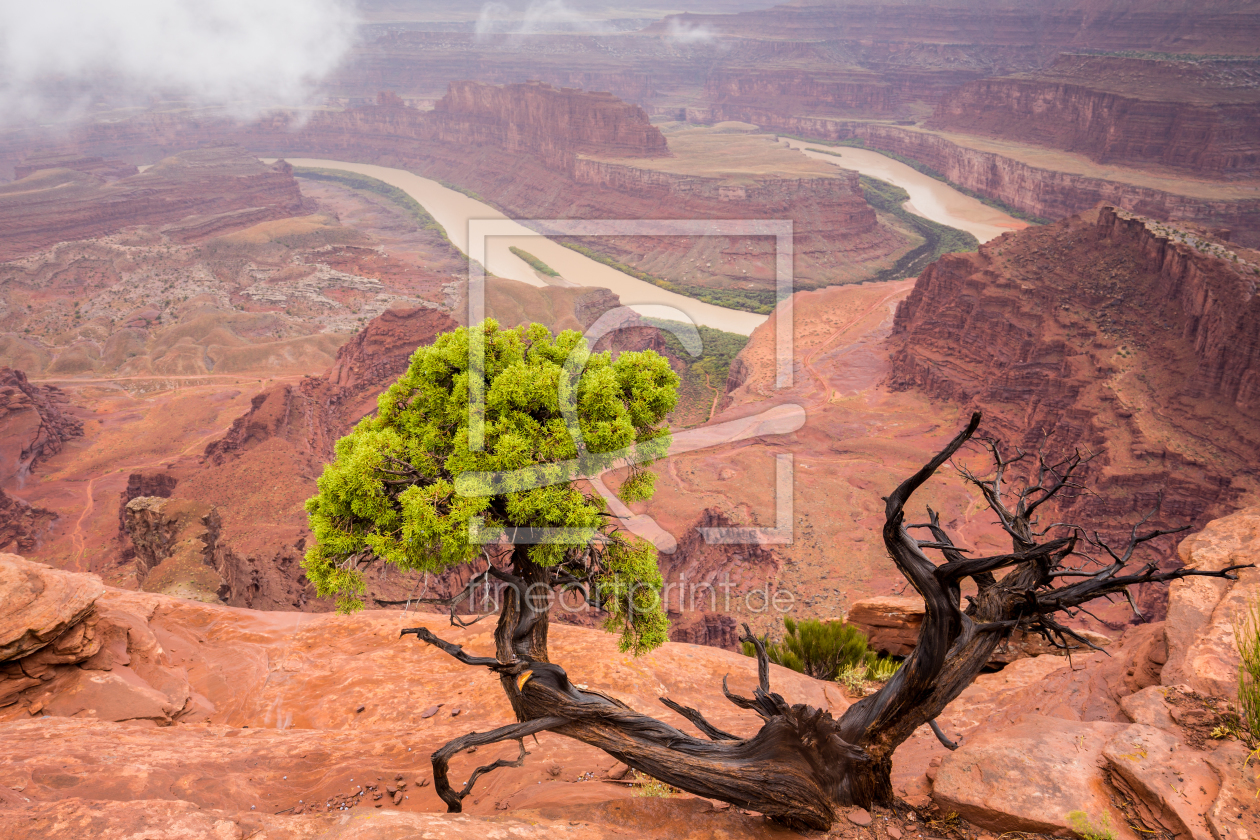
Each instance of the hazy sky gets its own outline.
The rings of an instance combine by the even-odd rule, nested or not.
[[[117,102],[122,91],[133,101],[144,102],[157,95],[191,96],[209,104],[225,104],[243,115],[277,105],[301,103],[319,80],[336,67],[353,42],[356,21],[353,0],[0,0],[0,122],[65,117],[77,112],[105,91]]]

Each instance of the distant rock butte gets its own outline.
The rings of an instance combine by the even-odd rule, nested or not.
[[[462,81],[451,83],[447,95],[436,104],[432,116],[439,126],[439,137],[450,142],[498,145],[513,151],[546,155],[557,151],[613,157],[653,157],[669,155],[665,138],[639,106],[624,102],[609,93],[566,88],[557,89],[541,82],[499,86]]]

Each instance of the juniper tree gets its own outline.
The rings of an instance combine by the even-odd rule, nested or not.
[[[897,804],[891,785],[892,752],[922,725],[930,725],[947,744],[934,719],[977,677],[1003,639],[1016,629],[1042,633],[1053,645],[1092,644],[1059,618],[1100,597],[1125,596],[1132,586],[1198,575],[1234,578],[1238,565],[1218,571],[1162,570],[1156,562],[1136,560],[1139,549],[1172,532],[1135,526],[1117,543],[1074,525],[1037,526],[1038,514],[1062,494],[1076,490],[1087,456],[1076,453],[1058,461],[986,444],[994,465],[988,473],[959,472],[978,491],[1011,541],[1011,552],[976,557],[953,540],[931,509],[920,523],[906,519],[910,499],[977,431],[980,415],[885,498],[884,546],[899,571],[925,600],[925,616],[914,651],[881,689],[855,703],[839,718],[771,692],[765,640],[743,630],[757,657],[757,686],[749,698],[721,688],[727,700],[763,719],[757,734],[745,739],[716,727],[700,711],[660,698],[701,733],[701,738],[632,709],[614,697],[575,684],[547,655],[547,597],[555,586],[578,586],[608,612],[626,647],[641,652],[665,641],[665,620],[652,588],[661,584],[653,549],[618,530],[599,496],[581,479],[628,460],[635,465],[620,491],[629,498],[650,496],[653,480],[643,465],[667,452],[665,418],[675,403],[677,380],[664,359],[652,353],[592,354],[574,332],[553,337],[542,327],[502,331],[491,321],[482,328],[458,330],[417,351],[406,374],[380,398],[379,410],[341,441],[308,506],[316,542],[305,560],[306,571],[322,595],[339,594],[343,609],[358,607],[364,563],[379,561],[435,573],[475,559],[485,551],[472,535],[497,527],[514,541],[507,569],[492,564],[482,573],[507,584],[495,631],[495,656],[474,656],[423,627],[404,629],[461,662],[497,672],[518,722],[453,740],[432,755],[435,790],[455,813],[481,774],[525,760],[524,737],[548,730],[600,748],[640,772],[695,795],[730,802],[794,826],[827,830],[845,805]],[[519,742],[519,757],[478,768],[458,791],[449,782],[448,761],[462,750],[512,740]],[[519,538],[539,528],[567,529],[559,543],[530,544]],[[468,350],[484,341],[485,367],[470,363]],[[484,391],[484,424],[468,409]],[[963,583],[969,581],[974,592],[963,606]]]
[[[512,627],[510,645],[499,653],[546,662],[547,609],[552,586],[573,585],[604,596],[595,605],[609,613],[608,625],[621,631],[623,647],[640,653],[664,642],[667,624],[658,593],[662,582],[654,547],[619,528],[604,499],[580,478],[626,462],[631,471],[617,493],[626,502],[652,496],[655,476],[646,466],[667,452],[671,438],[665,419],[676,403],[678,379],[665,358],[653,352],[592,353],[581,333],[566,331],[554,336],[541,324],[506,330],[490,319],[477,329],[460,328],[415,351],[406,372],[378,399],[378,409],[335,445],[336,461],[326,466],[307,508],[315,541],[302,565],[321,596],[336,596],[343,612],[361,608],[365,565],[381,560],[405,571],[439,573],[489,554],[494,546],[477,535],[533,536],[542,528],[562,532],[534,545],[526,539],[514,540],[508,568],[491,563],[469,582],[467,592],[489,576],[509,584],[502,630]],[[479,412],[469,395],[479,355],[484,408]]]

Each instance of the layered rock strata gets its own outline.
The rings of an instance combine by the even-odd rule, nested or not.
[[[1012,447],[1098,453],[1090,469],[1098,496],[1080,496],[1068,504],[1074,515],[1089,521],[1128,520],[1152,511],[1160,522],[1201,523],[1226,509],[1260,478],[1255,469],[1260,433],[1257,419],[1260,337],[1256,332],[1260,254],[1231,249],[1202,231],[1173,227],[1106,207],[1050,226],[1006,234],[970,255],[949,255],[928,268],[898,310],[890,342],[893,388],[917,390],[985,414],[985,426]]]
[[[1158,61],[1147,59],[1065,55],[1044,72],[972,81],[950,92],[939,102],[927,126],[948,131],[992,137],[1077,152],[1101,163],[1163,166],[1192,172],[1234,176],[1260,169],[1260,95],[1256,91],[1260,61]]]
[[[58,242],[96,237],[136,225],[167,225],[182,221],[181,230],[171,232],[188,237],[202,237],[298,213],[303,207],[301,194],[287,164],[264,165],[238,147],[193,151],[161,162],[142,173],[110,182],[100,176],[74,169],[42,169],[16,183],[0,186],[0,262]]]

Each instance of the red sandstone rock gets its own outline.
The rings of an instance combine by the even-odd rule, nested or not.
[[[917,388],[935,397],[985,411],[985,427],[1001,439],[1034,452],[1045,440],[1052,449],[1079,447],[1102,454],[1091,466],[1096,496],[1068,501],[1060,518],[1102,523],[1126,521],[1155,509],[1158,522],[1207,522],[1251,486],[1248,468],[1260,450],[1260,426],[1252,410],[1251,381],[1260,375],[1260,319],[1245,315],[1256,303],[1245,266],[1217,255],[1230,253],[1218,243],[1104,208],[1096,213],[999,237],[971,256],[950,255],[927,268],[898,312],[892,339],[892,388]],[[1218,429],[1212,457],[1189,454],[1182,442],[1196,438],[1204,427]],[[1163,420],[1158,428],[1135,417],[1135,412],[1158,412]],[[1151,606],[1157,617],[1163,596],[1152,593]]]
[[[1115,734],[1103,749],[1103,755],[1109,766],[1137,790],[1146,802],[1158,806],[1159,821],[1178,834],[1187,835],[1195,840],[1214,840],[1203,815],[1220,794],[1220,779],[1206,762],[1203,754],[1190,750],[1173,734],[1148,725],[1136,724]]]
[[[612,157],[653,157],[669,155],[665,138],[640,107],[621,101],[611,94],[563,88],[557,89],[539,81],[498,87],[467,81],[451,83],[447,95],[438,102],[433,113],[439,125],[438,136],[444,140],[465,143],[489,143],[506,149],[545,157],[556,152],[586,153]]]
[[[22,658],[42,649],[84,618],[94,602],[104,591],[100,580],[94,576],[56,571],[42,564],[30,563],[13,554],[0,554],[0,663]]]
[[[29,551],[36,547],[40,536],[58,517],[55,512],[31,505],[23,500],[10,495],[0,489],[0,551],[11,549],[21,552]]]
[[[1239,660],[1233,625],[1246,606],[1260,597],[1260,569],[1243,569],[1238,572],[1239,581],[1198,578],[1188,578],[1170,585],[1168,616],[1169,661],[1164,670],[1163,682],[1168,685],[1182,683],[1207,695],[1230,697],[1236,693]],[[1179,548],[1180,559],[1188,567],[1216,570],[1232,565],[1255,563],[1260,559],[1260,508],[1249,508],[1210,523],[1203,530],[1185,539]]]
[[[1046,70],[1012,77],[975,80],[948,93],[938,105],[928,126],[968,134],[984,135],[1081,153],[1101,163],[1156,164],[1202,173],[1233,174],[1260,169],[1260,148],[1256,126],[1260,116],[1260,98],[1253,88],[1230,79],[1232,64],[1179,61],[1164,62],[1107,56],[1064,55]]]
[[[1025,831],[1044,833],[1067,833],[1070,827],[1066,814],[1081,809],[1097,818],[1102,811],[1111,811],[1110,797],[1096,768],[1110,739],[1125,728],[1120,725],[1106,722],[1077,723],[1030,714],[1014,725],[999,732],[983,732],[944,757],[934,782],[933,797],[942,808],[956,813],[979,826],[998,832]],[[1134,836],[1125,825],[1112,820],[1118,836],[1126,839]]]
[[[869,646],[881,654],[902,657],[909,655],[916,646],[925,611],[923,600],[919,598],[892,596],[882,596],[860,600],[851,606],[846,620],[860,629],[867,635]]]

